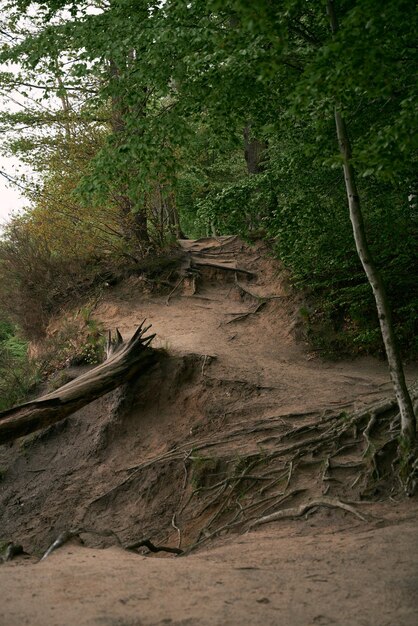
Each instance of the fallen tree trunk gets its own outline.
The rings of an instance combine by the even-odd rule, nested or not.
[[[145,327],[143,322],[129,341],[121,344],[122,337],[118,333],[118,342],[116,347],[105,362],[56,390],[35,400],[12,408],[0,413],[0,445],[54,424],[105,394],[130,380],[135,376],[149,370],[158,360],[160,353],[149,346],[155,334],[145,337],[143,336],[151,326]]]
[[[222,258],[215,262],[211,260],[206,257],[199,258],[199,256],[191,254],[191,267],[207,267],[221,270],[230,271],[237,273],[242,273],[252,277],[256,275],[252,272],[242,267],[237,266],[236,262],[223,259]]]

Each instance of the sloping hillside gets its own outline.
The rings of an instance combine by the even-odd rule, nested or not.
[[[98,301],[94,315],[109,329],[117,328],[128,338],[145,317],[158,335],[153,345],[165,349],[156,367],[134,385],[123,386],[51,428],[1,449],[0,540],[19,542],[30,555],[41,555],[60,533],[74,529],[85,547],[66,545],[38,566],[28,557],[1,566],[0,577],[11,599],[0,607],[0,624],[165,624],[277,624],[412,624],[414,567],[417,500],[405,500],[391,474],[391,463],[395,461],[396,441],[388,436],[394,413],[386,365],[370,358],[325,363],[303,343],[300,297],[292,292],[280,267],[267,257],[262,247],[248,247],[235,237],[180,242],[184,251],[183,265],[175,283],[162,294],[141,277],[132,277],[111,289]],[[186,558],[153,561],[119,549],[142,539],[194,553]],[[283,510],[285,518],[265,526],[263,518]],[[417,368],[409,367],[409,382],[416,380]],[[106,552],[91,550],[116,545]],[[341,606],[347,612],[341,622]]]

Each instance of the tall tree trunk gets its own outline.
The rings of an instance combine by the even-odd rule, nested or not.
[[[265,165],[264,158],[266,154],[267,147],[267,143],[259,140],[251,135],[251,125],[247,124],[244,129],[243,135],[244,139],[244,154],[247,165],[247,171],[250,177],[261,173],[265,170]],[[260,224],[260,220],[262,216],[260,212],[256,215],[245,212],[248,231],[253,232],[258,231]]]
[[[115,194],[114,198],[118,206],[123,219],[123,223],[124,235],[127,240],[132,240],[132,237],[141,247],[145,244],[149,243],[149,238],[147,220],[147,216],[145,211],[134,211],[134,207],[132,202],[128,195],[124,194]]]
[[[166,195],[165,202],[165,207],[167,215],[168,224],[170,228],[175,234],[178,239],[184,238],[184,234],[181,229],[179,217],[175,199],[175,194],[171,191]]]
[[[260,173],[264,171],[264,165],[263,160],[267,147],[267,143],[251,137],[251,128],[248,124],[244,129],[243,135],[244,137],[244,153],[247,166],[247,170],[250,175]]]
[[[133,238],[141,246],[149,244],[149,239],[147,223],[147,217],[145,205],[141,210],[136,210],[125,186],[125,189],[121,189],[121,193],[115,195],[116,200],[122,214],[126,218],[127,224],[131,219],[132,232],[125,234],[129,238]],[[126,129],[126,125],[124,115],[126,112],[126,107],[120,94],[112,96],[111,128],[116,137],[123,135]],[[119,69],[114,61],[112,59],[109,63],[111,79],[117,83],[120,73]]]
[[[393,327],[391,312],[382,278],[371,254],[367,240],[353,165],[349,134],[343,117],[336,106],[335,111],[335,123],[340,152],[343,158],[343,166],[345,183],[350,215],[357,252],[372,289],[376,304],[382,336],[387,357],[390,374],[399,408],[401,417],[401,437],[405,445],[410,449],[414,446],[416,439],[416,421],[412,402],[407,388],[401,359]],[[337,32],[339,27],[334,5],[334,0],[327,0],[327,9],[333,36]]]

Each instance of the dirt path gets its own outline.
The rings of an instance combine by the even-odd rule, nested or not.
[[[278,408],[286,412],[331,408],[345,403],[366,404],[391,392],[387,365],[372,358],[359,358],[347,361],[327,362],[310,352],[306,345],[295,340],[295,329],[300,322],[299,311],[300,304],[290,292],[282,273],[278,272],[275,264],[257,251],[246,248],[234,236],[196,242],[182,242],[191,250],[211,249],[209,260],[219,264],[219,256],[255,273],[252,279],[239,275],[238,282],[249,292],[261,298],[274,296],[258,312],[239,319],[257,308],[260,301],[240,292],[233,273],[227,283],[216,272],[204,280],[195,294],[182,293],[182,285],[167,302],[167,296],[145,295],[134,279],[117,289],[97,308],[95,315],[109,328],[119,327],[123,335],[130,336],[144,317],[153,323],[153,332],[157,333],[157,345],[181,354],[189,352],[217,357],[207,369],[207,374],[223,380],[231,379],[244,380],[271,391],[276,413]],[[408,368],[409,381],[418,380],[418,368],[414,366]]]

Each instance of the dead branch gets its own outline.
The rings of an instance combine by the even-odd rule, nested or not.
[[[117,336],[115,349],[106,361],[51,393],[32,401],[12,408],[0,413],[0,445],[56,423],[105,394],[150,369],[158,360],[160,353],[148,346],[156,335],[144,336],[151,326],[144,327],[145,319],[130,340],[125,343],[120,343],[121,335]]]
[[[86,528],[79,528],[75,530],[67,530],[60,533],[55,541],[48,548],[41,558],[39,562],[46,559],[52,552],[56,550],[75,537],[79,538],[81,533],[109,536],[114,537],[122,548],[129,551],[135,551],[140,547],[145,546],[153,553],[163,551],[180,555],[184,552],[179,548],[174,548],[162,546],[157,546],[150,541],[147,537],[127,546],[123,546],[122,542],[116,533],[112,530],[98,531]]]
[[[106,352],[106,358],[108,359],[122,348],[123,342],[123,338],[118,328],[116,328],[116,334],[115,338],[112,338],[111,330],[108,331],[108,333],[105,352]]]
[[[170,301],[171,296],[174,295],[174,294],[184,281],[187,277],[186,275],[187,274],[183,275],[170,292],[167,297],[166,301],[166,305],[168,306]]]

